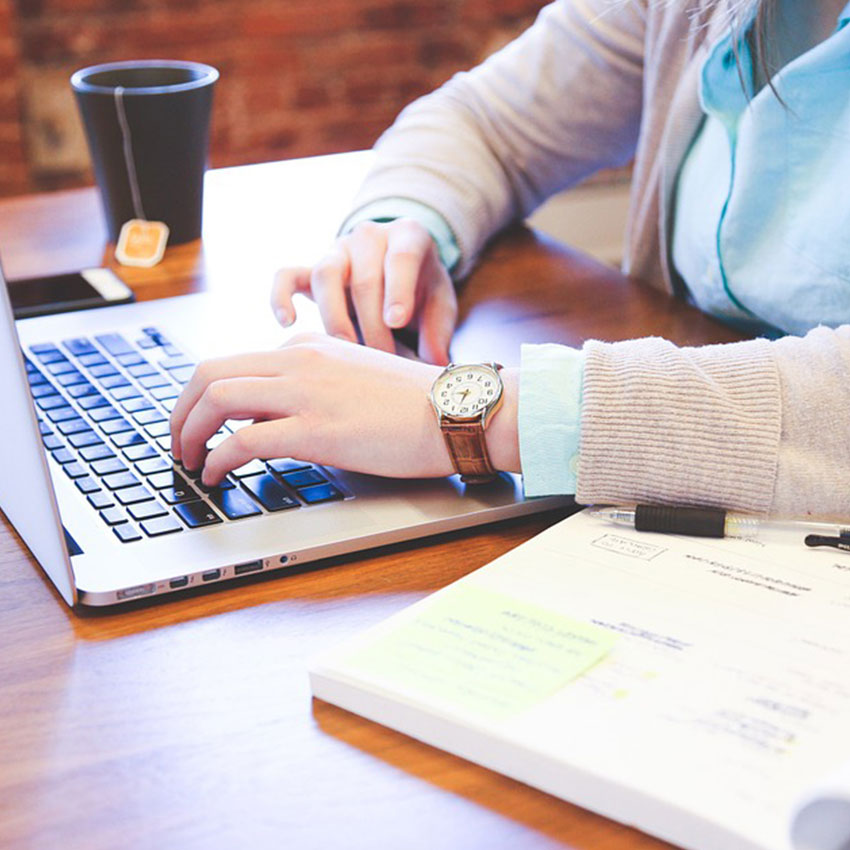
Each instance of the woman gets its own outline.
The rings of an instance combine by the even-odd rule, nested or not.
[[[698,2],[647,0],[556,0],[521,37],[477,68],[408,107],[377,145],[378,159],[331,253],[313,268],[282,271],[272,300],[283,325],[293,321],[292,292],[307,292],[316,299],[331,338],[301,339],[273,353],[203,363],[175,408],[172,423],[174,454],[212,483],[251,457],[290,455],[360,471],[397,476],[440,476],[454,469],[427,395],[441,368],[392,357],[391,328],[417,324],[424,360],[444,364],[456,314],[451,278],[465,275],[488,237],[559,190],[604,167],[635,161],[624,271],[696,303],[704,310],[762,336],[746,343],[682,350],[656,338],[611,344],[588,342],[581,353],[561,346],[526,346],[521,370],[503,369],[504,402],[485,434],[493,467],[523,472],[527,495],[573,491],[581,503],[631,502],[693,503],[784,515],[849,515],[850,490],[845,484],[850,458],[850,258],[844,185],[850,124],[850,7],[839,0],[782,0]],[[206,456],[204,443],[225,418],[258,418]],[[348,294],[368,347],[355,346]]]

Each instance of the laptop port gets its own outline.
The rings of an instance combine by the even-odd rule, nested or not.
[[[118,590],[116,596],[118,600],[126,600],[154,593],[156,586],[155,584],[145,584],[129,588]]]
[[[202,580],[205,582],[215,580],[221,577],[221,569],[216,569],[214,570],[202,573]]]
[[[262,570],[264,561],[260,560],[253,561],[235,565],[234,570],[234,575],[241,575]]]
[[[176,589],[184,587],[188,585],[188,579],[187,575],[182,577],[170,580],[169,585],[171,589]]]

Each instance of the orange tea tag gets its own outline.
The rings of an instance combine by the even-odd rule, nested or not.
[[[147,221],[143,219],[130,219],[123,224],[115,251],[116,260],[124,266],[151,267],[159,263],[163,256],[168,238],[169,228],[165,223],[156,221]]]

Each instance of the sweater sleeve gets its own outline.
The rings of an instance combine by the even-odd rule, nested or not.
[[[836,329],[818,327],[804,337],[787,337],[771,342],[763,339],[697,348],[679,348],[664,340],[652,338],[610,344],[593,341],[586,343],[577,501],[585,504],[624,503],[695,504],[783,516],[850,516],[850,326]]]
[[[554,0],[524,34],[470,72],[459,74],[438,90],[408,106],[376,144],[377,161],[356,198],[353,210],[385,197],[406,197],[427,205],[441,214],[455,235],[462,255],[455,276],[466,275],[487,238],[514,219],[525,217],[547,197],[603,167],[621,165],[631,160],[637,143],[641,114],[645,0]]]

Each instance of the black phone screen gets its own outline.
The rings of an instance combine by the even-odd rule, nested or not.
[[[105,269],[99,269],[95,271],[100,277],[109,276],[109,287],[103,291],[109,293],[107,298],[100,292],[79,272],[60,274],[43,277],[7,281],[7,287],[15,318],[21,318],[74,310],[91,308],[132,301],[134,296],[127,286],[110,271]]]

